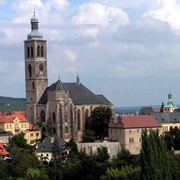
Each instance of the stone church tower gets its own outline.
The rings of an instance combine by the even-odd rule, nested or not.
[[[24,42],[25,65],[25,70],[26,90],[26,103],[27,115],[27,119],[33,122],[37,117],[36,107],[38,102],[44,91],[48,86],[47,67],[47,59],[46,44],[46,40],[44,40],[42,35],[39,33],[38,28],[38,20],[35,16],[35,11],[34,14],[33,18],[31,18],[31,30],[30,34],[28,34],[27,38]]]
[[[65,140],[72,138],[78,141],[81,141],[87,125],[89,116],[95,107],[102,106],[107,106],[111,108],[112,106],[111,102],[106,99],[103,95],[96,95],[83,85],[80,82],[79,75],[76,82],[63,82],[59,79],[48,87],[47,63],[47,55],[46,40],[44,40],[42,35],[38,32],[38,19],[36,18],[34,12],[34,16],[31,19],[31,31],[27,38],[24,42],[25,66],[26,97],[26,103],[27,119],[33,124],[37,121],[41,123],[45,122],[48,128],[47,129],[50,134],[55,136],[61,137]]]

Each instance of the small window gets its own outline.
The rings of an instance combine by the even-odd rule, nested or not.
[[[129,133],[131,133],[131,129],[129,129]]]
[[[44,55],[44,49],[42,45],[41,47],[41,57],[45,56]]]
[[[137,133],[139,133],[139,129],[137,129]]]
[[[32,47],[31,45],[31,58],[34,57],[33,45]]]
[[[34,135],[34,133],[30,133],[30,137],[33,137]]]
[[[27,47],[27,58],[30,58],[30,49],[31,48]]]
[[[134,138],[129,138],[129,143],[134,143]]]

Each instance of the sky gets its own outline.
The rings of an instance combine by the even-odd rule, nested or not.
[[[60,78],[62,82],[76,82],[77,72],[80,77],[80,82],[96,94],[102,94],[106,97],[116,106],[150,106],[167,102],[168,91],[171,90],[173,97],[173,101],[176,105],[180,103],[180,0],[140,0],[136,1],[128,0],[25,0],[0,0],[0,96],[17,97],[25,97],[25,81],[24,58],[24,41],[31,30],[30,19],[32,18],[34,9],[39,22],[39,31],[47,41],[48,55],[48,72],[49,86]]]

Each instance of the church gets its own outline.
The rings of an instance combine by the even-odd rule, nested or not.
[[[41,34],[38,29],[38,19],[36,18],[35,13],[31,19],[31,32],[27,36],[27,38],[24,42],[25,69],[26,98],[26,103],[27,119],[34,124],[37,121],[41,123],[45,122],[48,126],[48,130],[51,135],[56,135],[66,140],[72,138],[77,141],[81,141],[85,130],[85,125],[88,118],[95,107],[104,106],[109,106],[112,110],[112,104],[107,98],[102,95],[97,95],[95,94],[82,84],[80,82],[78,74],[76,82],[68,82],[64,83],[59,79],[54,83],[49,86],[48,83],[47,60],[47,52],[46,41]]]

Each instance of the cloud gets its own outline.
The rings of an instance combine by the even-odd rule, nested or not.
[[[163,22],[157,19],[154,19],[150,17],[145,17],[129,25],[122,27],[120,27],[118,32],[115,36],[115,39],[121,42],[127,42],[146,43],[152,43],[150,44],[158,43],[162,43],[169,42],[167,43],[174,42],[178,42],[180,41],[180,37],[176,36],[167,22]]]
[[[154,7],[144,14],[144,16],[149,16],[154,18],[157,19],[161,20],[161,21],[169,23],[170,26],[175,30],[180,30],[180,22],[177,20],[180,19],[180,2],[177,0],[157,0],[156,5]]]
[[[70,50],[71,49],[66,49],[65,52],[65,54],[67,58],[70,62],[75,62],[75,61],[77,57],[76,53]]]
[[[128,24],[129,21],[128,18],[127,14],[124,12],[119,8],[112,7],[108,7],[102,4],[98,3],[84,3],[78,7],[77,14],[72,19],[73,22],[78,25],[97,25],[101,27],[105,27],[109,25],[110,24],[116,23],[119,25],[123,25]]]

